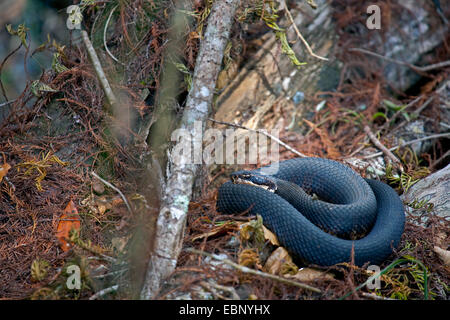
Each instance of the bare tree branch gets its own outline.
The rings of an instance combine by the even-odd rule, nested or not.
[[[416,139],[406,142],[401,143],[398,145],[394,147],[388,149],[389,151],[393,151],[399,148],[413,144],[419,142],[431,139],[434,139],[448,137],[450,136],[450,133],[444,133],[440,134],[436,134]],[[380,152],[362,157],[361,159],[368,159],[375,158],[382,155],[383,153],[384,152]]]
[[[151,299],[164,279],[174,271],[181,248],[186,220],[186,215],[192,191],[192,186],[200,165],[193,164],[189,154],[173,165],[168,175],[168,179],[157,222],[154,250],[147,267],[146,275],[141,295],[141,299]],[[212,101],[216,82],[223,58],[223,53],[228,40],[234,16],[239,0],[215,0],[212,6],[208,21],[208,25],[198,53],[192,86],[188,96],[180,128],[195,139],[201,139]],[[177,145],[184,143],[180,140],[175,146],[173,150],[177,150]],[[198,123],[201,123],[201,133],[197,129]],[[178,156],[172,151],[170,158]]]
[[[318,293],[321,293],[321,290],[303,283],[285,278],[280,276],[275,275],[252,269],[238,264],[228,259],[221,258],[220,256],[191,248],[187,248],[186,251],[207,256],[214,259],[222,262],[242,272],[254,275],[263,277],[283,283],[290,285],[295,286]]]
[[[421,67],[399,60],[387,57],[371,51],[365,49],[359,48],[350,48],[349,51],[355,51],[359,52],[379,58],[399,65],[403,65],[408,67],[418,72],[427,72],[436,69],[444,68],[445,67],[450,66],[450,60],[444,61],[437,63]]]
[[[404,170],[400,160],[388,149],[381,143],[371,130],[369,126],[365,125],[363,129],[366,134],[367,134],[369,138],[374,144],[376,146],[394,163],[398,166],[401,171],[403,171]]]
[[[260,133],[268,137],[284,147],[288,150],[297,155],[300,157],[308,157],[286,144],[276,137],[268,133],[267,131],[259,129],[253,129],[246,127],[242,125],[226,122],[213,119],[208,119],[211,121],[216,123],[230,126],[246,130],[253,132]]]
[[[94,68],[97,74],[100,83],[104,91],[110,105],[115,107],[117,100],[112,90],[108,80],[104,72],[97,54],[92,44],[86,31],[82,30],[81,32],[83,41]]]

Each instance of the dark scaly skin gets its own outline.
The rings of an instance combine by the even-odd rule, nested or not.
[[[380,265],[392,252],[393,248],[397,247],[404,229],[405,218],[403,204],[394,190],[382,182],[362,178],[349,168],[335,161],[317,158],[305,158],[288,160],[279,163],[279,171],[270,177],[278,183],[277,195],[255,186],[227,182],[220,187],[217,204],[218,211],[226,214],[239,213],[251,208],[249,213],[254,215],[258,214],[262,216],[264,224],[276,234],[281,244],[296,256],[314,264],[327,266],[350,261],[352,248],[354,246],[354,263],[360,266],[367,262]],[[330,234],[343,236],[368,231],[367,235],[358,240],[346,240]],[[291,183],[297,184],[327,201],[316,200]],[[261,169],[256,169],[254,173],[259,173]],[[291,203],[281,197],[286,196]],[[319,226],[330,232],[323,231]]]

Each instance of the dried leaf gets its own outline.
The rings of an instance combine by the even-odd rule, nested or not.
[[[98,194],[103,194],[105,192],[105,188],[103,183],[99,180],[98,179],[94,179],[92,182],[92,187],[95,193],[96,192]]]
[[[434,246],[433,250],[439,257],[443,262],[445,266],[450,266],[450,252],[449,250],[445,250],[437,246]]]
[[[109,210],[123,203],[123,201],[120,196],[116,196],[112,197],[107,195],[97,196],[92,194],[81,201],[82,205],[87,207],[90,213],[96,215],[103,215]]]
[[[302,269],[298,271],[295,275],[289,275],[289,278],[299,280],[297,281],[303,282],[307,282],[316,280],[321,279],[330,280],[334,279],[334,276],[330,273],[323,271],[311,268],[302,268]]]
[[[2,181],[3,177],[5,177],[7,173],[11,167],[8,163],[4,163],[3,165],[0,165],[0,182]]]
[[[265,240],[268,240],[271,244],[275,246],[279,246],[280,245],[276,235],[264,226],[263,227],[263,231]]]
[[[71,200],[65,209],[63,214],[60,219],[57,229],[56,236],[60,242],[62,250],[67,252],[71,248],[71,244],[67,241],[69,238],[71,229],[80,230],[81,221],[79,216],[78,211],[73,201]]]
[[[113,252],[124,252],[124,250],[128,242],[130,237],[114,237],[111,241]]]
[[[106,212],[107,208],[106,205],[100,204],[98,206],[98,211],[100,215],[102,215]]]
[[[282,247],[279,247],[270,255],[265,264],[264,269],[269,273],[276,275],[290,274],[294,274],[298,272],[298,267],[293,263],[292,259],[287,250]]]
[[[112,208],[113,207],[118,207],[116,206],[120,205],[124,203],[123,199],[118,195],[114,197],[111,201]]]

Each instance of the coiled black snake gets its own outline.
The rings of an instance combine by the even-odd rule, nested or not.
[[[232,175],[234,182],[226,182],[219,189],[217,208],[219,212],[230,214],[243,212],[249,209],[250,214],[261,215],[266,226],[276,234],[281,244],[297,257],[314,264],[327,266],[342,262],[350,262],[352,249],[354,249],[354,263],[360,266],[366,263],[379,264],[385,260],[398,245],[404,229],[405,218],[403,204],[396,192],[389,186],[376,180],[364,179],[347,166],[335,161],[319,158],[297,158],[279,162],[279,169],[275,174],[268,176],[260,174],[264,168],[251,171],[241,171]],[[259,186],[237,183],[239,179]],[[357,240],[350,240],[363,233],[367,235]]]

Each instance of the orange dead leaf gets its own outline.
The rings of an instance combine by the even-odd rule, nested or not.
[[[6,175],[8,171],[11,167],[8,163],[5,162],[3,165],[0,165],[0,183],[5,175],[6,177]]]
[[[76,230],[80,229],[81,222],[79,216],[78,211],[73,201],[71,199],[67,206],[64,210],[64,212],[59,221],[57,228],[56,236],[60,242],[63,251],[68,251],[72,245],[67,241],[69,238],[70,232],[72,229]]]

